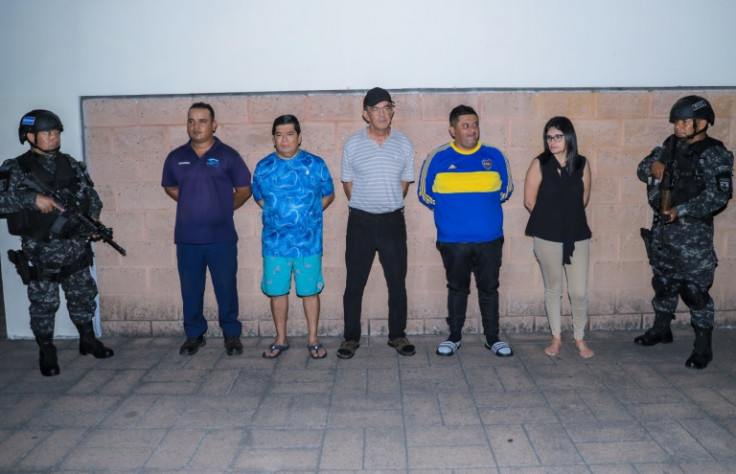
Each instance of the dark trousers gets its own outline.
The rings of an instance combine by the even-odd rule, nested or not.
[[[383,214],[374,214],[350,208],[347,228],[345,260],[346,264],[346,286],[343,298],[344,314],[344,340],[359,341],[361,336],[361,315],[363,294],[376,252],[382,267],[388,290],[388,316],[389,338],[405,337],[407,318],[407,296],[405,282],[407,271],[407,257],[406,228],[402,209]]]
[[[240,337],[242,330],[242,326],[238,319],[238,298],[236,281],[237,265],[237,242],[224,242],[210,244],[177,244],[177,258],[183,305],[183,316],[185,333],[188,338],[195,338],[205,333],[207,329],[207,322],[203,313],[203,309],[206,274],[206,270],[209,269],[214,291],[218,306],[218,313],[219,323],[225,336]]]
[[[60,305],[59,285],[63,289],[70,318],[75,325],[85,324],[93,320],[96,308],[97,287],[88,267],[69,275],[65,276],[58,282],[45,280],[33,280],[29,282],[27,292],[30,303],[30,325],[34,334],[53,335],[55,323],[55,315]]]
[[[501,237],[493,241],[477,243],[457,243],[437,242],[436,246],[441,255],[446,273],[448,293],[448,315],[447,320],[451,337],[460,337],[465,322],[468,297],[470,290],[471,272],[475,277],[484,333],[487,341],[494,342],[498,339],[499,327],[499,299],[498,295],[499,279],[499,274],[502,261],[502,250],[504,239]]]
[[[48,336],[54,333],[56,313],[60,305],[59,286],[63,290],[70,319],[76,325],[86,324],[93,320],[97,306],[96,299],[98,289],[89,268],[85,267],[69,275],[65,275],[56,280],[43,279],[30,281],[27,288],[29,302],[30,326],[34,334]],[[48,240],[40,240],[22,237],[22,251],[36,260],[33,266],[58,269],[74,265],[87,257],[88,244],[84,238],[80,237],[68,239],[52,238]]]

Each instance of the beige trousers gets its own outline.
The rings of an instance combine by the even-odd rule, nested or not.
[[[566,278],[568,296],[570,300],[573,319],[574,339],[583,339],[585,328],[588,322],[588,298],[587,287],[589,260],[589,239],[575,242],[575,247],[570,264],[563,265],[562,251],[563,247],[562,243],[549,241],[534,237],[534,253],[540,265],[544,283],[544,293],[545,307],[551,331],[554,337],[561,337],[561,306],[563,271]]]

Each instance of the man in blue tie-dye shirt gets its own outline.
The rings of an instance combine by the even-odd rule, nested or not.
[[[300,149],[302,128],[294,115],[282,115],[275,120],[272,127],[272,137],[276,150],[258,163],[254,174],[252,187],[254,197],[263,210],[262,215],[263,229],[262,234],[263,274],[261,286],[263,292],[271,298],[271,308],[276,330],[276,339],[263,354],[263,358],[275,358],[288,349],[287,334],[288,297],[293,272],[297,296],[302,298],[308,329],[308,347],[312,358],[319,359],[326,357],[327,353],[317,336],[320,303],[319,295],[324,285],[321,268],[322,248],[323,210],[327,208],[334,199],[334,186],[328,169],[323,159]]]

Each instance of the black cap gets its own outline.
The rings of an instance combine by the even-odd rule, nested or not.
[[[367,92],[363,102],[363,107],[370,107],[374,106],[380,102],[387,101],[393,104],[391,97],[388,91],[379,87],[375,87]]]

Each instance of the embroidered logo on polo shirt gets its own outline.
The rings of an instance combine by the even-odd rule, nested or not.
[[[487,170],[490,170],[492,166],[492,160],[488,159],[484,159],[482,162],[483,167]]]
[[[207,158],[206,162],[207,166],[209,166],[218,167],[220,164],[219,160],[216,158]]]
[[[181,161],[183,162],[178,162],[178,165],[188,165],[191,163],[188,161]]]

